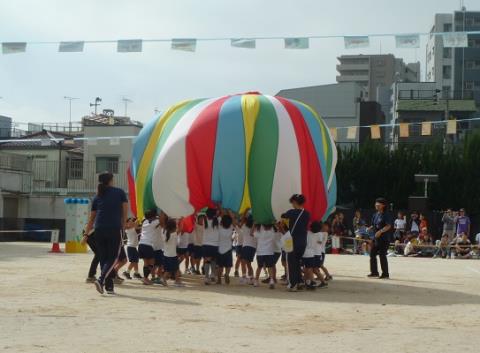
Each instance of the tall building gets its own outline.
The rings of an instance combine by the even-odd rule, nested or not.
[[[393,83],[397,81],[408,82],[416,82],[420,80],[420,62],[415,63],[405,64],[402,59],[397,59],[391,54],[384,55],[343,55],[337,58],[340,63],[337,67],[338,75],[336,79],[338,83],[349,82],[354,82],[360,85],[364,92],[366,101],[377,101],[379,93],[379,89],[386,88],[390,88]]]
[[[464,48],[445,48],[443,45],[443,40],[441,35],[435,35],[435,33],[449,32],[454,31],[460,32],[467,31],[480,31],[480,11],[468,11],[464,8],[460,11],[456,11],[452,14],[436,14],[434,18],[434,24],[431,30],[426,52],[426,81],[432,82],[436,82],[436,88],[442,91],[443,95],[450,98],[465,99],[469,99],[474,98],[477,104],[480,105],[480,34],[468,34],[468,47]]]

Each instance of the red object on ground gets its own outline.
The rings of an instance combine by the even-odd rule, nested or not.
[[[52,243],[52,247],[51,251],[48,252],[50,253],[62,253],[61,248],[60,250],[60,246],[58,242],[54,243]]]
[[[331,254],[339,254],[339,249],[337,248],[332,248]]]

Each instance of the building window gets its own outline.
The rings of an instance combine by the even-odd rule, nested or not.
[[[474,81],[465,81],[464,85],[466,90],[473,90],[475,85]]]
[[[450,59],[448,58],[452,58],[452,48],[443,48],[443,58]]]
[[[443,68],[443,78],[446,79],[451,79],[451,77],[452,69],[450,65],[444,65]]]
[[[67,165],[68,167],[68,179],[74,180],[78,180],[83,178],[83,160],[79,159],[73,159],[69,160]]]
[[[119,160],[118,157],[96,157],[96,174],[101,173],[106,171],[110,172],[114,174],[118,174],[118,164]]]
[[[472,48],[480,48],[480,39],[469,39],[468,42],[468,46]]]
[[[467,60],[465,63],[465,67],[468,69],[480,69],[480,60]]]
[[[443,31],[446,32],[451,32],[452,30],[452,24],[450,23],[445,23],[443,26]]]

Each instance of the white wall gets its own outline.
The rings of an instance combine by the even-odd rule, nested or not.
[[[97,156],[118,156],[120,161],[129,161],[131,157],[133,143],[133,139],[120,139],[119,144],[117,145],[111,145],[110,140],[99,140],[94,145],[86,142],[84,146],[84,161],[95,161]],[[84,129],[85,137],[106,137],[129,136],[137,136],[141,128],[134,126],[85,126]]]

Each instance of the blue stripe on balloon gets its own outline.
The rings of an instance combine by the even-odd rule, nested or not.
[[[332,182],[328,191],[328,205],[327,210],[322,220],[322,221],[326,221],[330,215],[334,212],[335,212],[337,196],[337,184],[336,175],[334,175],[332,181]]]
[[[241,95],[232,96],[232,97],[225,101],[220,110],[217,131],[212,178],[212,192],[211,199],[215,202],[221,202],[223,208],[238,211],[240,208],[243,195],[245,176],[245,141],[241,100]]]
[[[327,174],[327,171],[323,142],[322,143],[323,138],[320,124],[317,119],[310,110],[306,108],[303,104],[292,100],[295,106],[300,110],[305,121],[307,125],[312,139],[314,143],[315,148],[318,160],[319,160],[325,185],[326,190],[329,177]]]
[[[137,137],[135,139],[133,143],[133,147],[131,165],[131,172],[134,179],[135,179],[137,174],[137,170],[140,164],[143,155],[149,140],[152,133],[158,120],[161,118],[162,114],[158,114],[146,124],[144,126]]]

